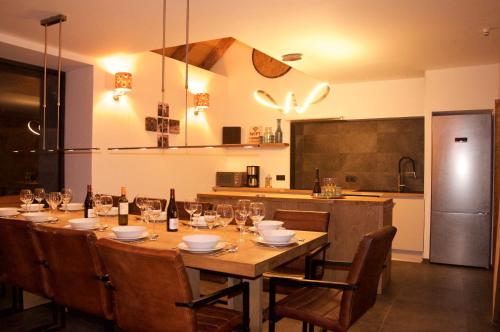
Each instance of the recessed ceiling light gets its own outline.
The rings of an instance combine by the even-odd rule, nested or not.
[[[302,60],[302,53],[291,53],[283,55],[282,56],[282,60],[288,62]]]

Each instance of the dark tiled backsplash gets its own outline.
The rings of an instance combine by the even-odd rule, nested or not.
[[[399,118],[395,119],[361,120],[351,121],[305,122],[292,123],[292,144],[291,148],[292,178],[292,187],[299,189],[311,189],[314,179],[314,168],[320,168],[320,177],[335,177],[338,185],[346,188],[355,189],[397,191],[398,177],[398,161],[403,156],[408,156],[415,160],[417,178],[408,175],[404,177],[406,191],[417,192],[423,191],[424,173],[424,118]],[[410,163],[403,163],[403,171],[411,171]],[[346,177],[356,180],[352,182],[347,182]]]

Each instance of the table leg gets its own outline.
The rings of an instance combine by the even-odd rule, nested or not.
[[[196,299],[200,297],[199,284],[200,286],[200,271],[197,269],[190,268],[186,267],[186,270],[191,288],[193,296],[193,299]]]
[[[244,310],[243,309],[243,296],[240,294],[229,299],[228,303],[228,307],[235,310],[240,311]],[[241,283],[241,279],[237,278],[228,277],[228,279],[227,286],[230,287],[234,285]]]
[[[249,283],[249,297],[250,303],[249,307],[250,325],[250,332],[258,332],[262,331],[263,325],[262,321],[263,319],[263,305],[262,301],[263,287],[263,278],[262,276],[255,279],[245,279],[243,280]]]

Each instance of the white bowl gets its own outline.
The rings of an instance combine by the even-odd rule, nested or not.
[[[260,234],[264,240],[265,242],[272,243],[288,243],[292,238],[295,234],[295,232],[290,230],[265,230],[260,232]]]
[[[19,212],[17,212],[17,208],[11,207],[3,207],[5,208],[0,208],[0,216],[10,216],[15,215]]]
[[[116,226],[118,227],[113,227],[112,230],[118,239],[137,238],[144,234],[146,231],[146,227],[142,226]]]
[[[84,204],[82,203],[68,203],[67,206],[64,204],[61,205],[61,206],[64,210],[66,207],[68,211],[75,211],[82,210],[84,208]]]
[[[282,221],[272,220],[264,220],[257,224],[257,227],[259,231],[268,230],[279,229],[283,224],[283,222]]]
[[[37,211],[44,208],[44,204],[31,204],[27,205],[25,204],[21,204],[21,208],[26,211]]]
[[[41,222],[47,220],[50,216],[50,214],[46,212],[27,212],[29,213],[24,213],[23,216],[28,220],[34,222]]]
[[[68,220],[69,224],[70,224],[71,228],[81,230],[91,229],[95,228],[97,223],[97,219],[93,218],[79,218],[75,219],[72,219]]]
[[[220,240],[220,236],[214,235],[203,234],[199,234],[197,235],[192,235],[184,236],[182,239],[185,244],[191,249],[210,249],[214,248],[218,244]]]

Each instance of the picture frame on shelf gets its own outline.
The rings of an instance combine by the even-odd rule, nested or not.
[[[166,118],[159,117],[157,120],[158,126],[157,124],[158,130],[159,132],[164,133],[169,133],[169,119],[164,119]]]
[[[162,117],[167,118],[169,117],[169,104],[164,102],[163,104],[161,101],[159,103],[158,101],[157,112],[158,117]]]
[[[168,130],[170,134],[180,134],[180,122],[179,120],[169,119],[168,124]]]
[[[145,120],[145,130],[148,131],[153,132],[157,132],[158,128],[158,123],[156,118],[152,117],[146,117]]]
[[[158,134],[157,137],[157,147],[163,147],[165,148],[169,146],[169,138],[168,134]]]

